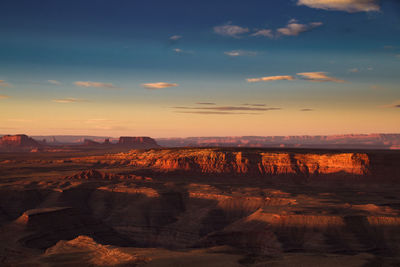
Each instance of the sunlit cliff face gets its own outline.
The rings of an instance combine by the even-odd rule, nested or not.
[[[369,159],[366,154],[350,153],[312,154],[290,153],[281,152],[277,153],[256,151],[221,151],[217,149],[164,149],[160,150],[152,150],[145,152],[134,151],[130,152],[104,156],[83,158],[74,160],[85,162],[100,162],[104,164],[126,164],[137,167],[148,167],[162,171],[168,172],[177,171],[183,171],[208,174],[242,174],[265,175],[285,175],[292,174],[311,175],[343,173],[357,175],[364,175],[369,173]]]

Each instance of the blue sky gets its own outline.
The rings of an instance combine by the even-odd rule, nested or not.
[[[261,135],[324,134],[374,132],[399,132],[400,76],[400,5],[397,1],[353,0],[338,1],[316,0],[225,1],[33,1],[2,1],[0,21],[0,133],[25,132],[31,134],[76,134],[176,136],[205,135]],[[201,102],[214,103],[215,105],[195,104]]]

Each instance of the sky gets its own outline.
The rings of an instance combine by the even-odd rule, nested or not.
[[[58,135],[143,136],[162,137],[272,135],[318,135],[362,133],[400,133],[400,2],[395,0],[231,0],[227,1],[129,0],[2,0],[0,14],[0,134]]]

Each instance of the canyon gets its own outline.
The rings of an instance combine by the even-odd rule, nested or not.
[[[94,149],[90,152],[0,153],[0,261],[2,266],[114,266],[295,266],[300,261],[310,266],[395,266],[400,264],[400,199],[399,195],[400,153],[395,150],[336,150],[264,148],[153,148],[116,151]]]

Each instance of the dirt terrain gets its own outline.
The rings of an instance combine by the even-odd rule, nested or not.
[[[123,152],[97,150],[77,152],[0,153],[0,265],[6,266],[226,266],[400,266],[400,252],[400,151],[368,151],[285,149],[211,148],[180,148],[174,149],[133,150]]]

